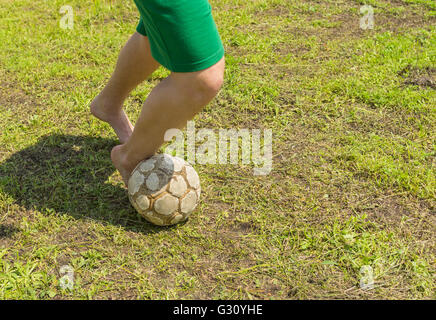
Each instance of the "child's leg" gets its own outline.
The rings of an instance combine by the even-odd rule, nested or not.
[[[164,141],[164,135],[167,130],[171,128],[180,128],[214,98],[222,86],[224,70],[224,57],[218,63],[202,71],[185,73],[173,73],[154,88],[148,97],[144,104],[139,118],[136,124],[132,134],[125,144],[114,147],[111,154],[112,161],[121,174],[126,185],[130,174],[139,162],[151,156],[157,151]]]
[[[114,129],[121,143],[125,143],[132,132],[133,128],[126,114],[122,109],[124,101],[130,92],[139,84],[146,79],[159,67],[159,63],[151,56],[150,47],[148,38],[136,32],[131,37],[121,51],[114,71],[108,83],[98,96],[91,102],[91,110],[92,114],[101,120],[108,122]]]

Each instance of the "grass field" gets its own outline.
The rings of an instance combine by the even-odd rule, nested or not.
[[[267,176],[253,176],[251,165],[194,165],[201,178],[203,193],[201,205],[188,222],[171,228],[156,227],[137,216],[108,154],[118,141],[109,126],[89,116],[89,104],[111,75],[119,50],[136,27],[138,15],[132,1],[38,0],[0,0],[0,299],[360,299],[435,299],[436,221],[436,2],[432,0],[309,0],[210,0],[226,50],[226,79],[221,93],[195,120],[197,128],[273,129],[273,171]],[[126,111],[134,122],[149,91],[169,73],[161,68],[151,78],[135,90],[126,103]],[[375,28],[363,30],[359,26],[361,4],[374,6]],[[59,28],[61,6],[70,5],[74,10],[74,30]],[[69,264],[74,269],[74,289],[60,288],[60,267]],[[360,289],[361,267],[371,266],[375,282],[373,290]]]

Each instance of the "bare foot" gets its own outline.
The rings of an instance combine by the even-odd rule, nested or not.
[[[126,161],[125,153],[123,151],[123,145],[117,145],[112,149],[111,154],[111,159],[113,164],[118,171],[119,171],[126,186],[128,186],[128,182],[131,173],[137,164],[128,164]]]
[[[119,108],[115,108],[102,101],[102,99],[99,94],[92,102],[90,108],[92,114],[97,118],[110,124],[114,130],[118,137],[121,143],[125,143],[133,132],[133,127],[126,114],[123,110]],[[118,110],[115,112],[112,110]]]

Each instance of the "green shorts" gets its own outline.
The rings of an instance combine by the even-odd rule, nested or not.
[[[134,0],[140,13],[140,21],[136,29],[138,33],[148,37],[153,58],[169,70],[175,72],[191,72],[203,70],[217,63],[224,56],[224,48],[211,12],[211,7],[208,0]]]

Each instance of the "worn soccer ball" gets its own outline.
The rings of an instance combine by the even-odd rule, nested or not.
[[[164,226],[173,225],[185,221],[198,205],[200,197],[201,191],[199,176],[193,167],[181,158],[171,156],[167,154],[160,154],[152,157],[139,163],[133,171],[128,182],[128,193],[130,202],[140,215],[150,222],[160,226]]]

